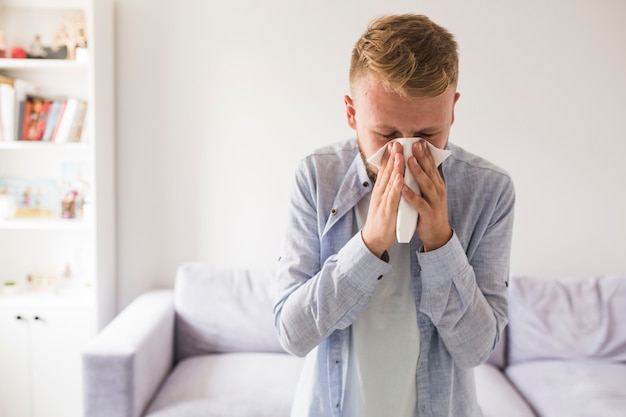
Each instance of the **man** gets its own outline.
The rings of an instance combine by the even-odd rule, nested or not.
[[[348,124],[356,131],[357,138],[316,151],[300,162],[290,200],[288,228],[279,270],[275,322],[280,341],[287,352],[306,358],[292,411],[292,417],[335,417],[482,416],[477,404],[472,368],[486,361],[507,322],[507,286],[515,192],[510,177],[498,167],[448,142],[457,99],[458,55],[456,42],[449,32],[421,15],[400,15],[379,18],[372,23],[354,47],[350,71],[351,95],[344,98]],[[419,214],[414,234],[409,243],[397,243],[396,224],[400,199],[404,198]],[[427,143],[452,152],[438,169]],[[406,161],[400,145],[393,139],[419,137]],[[380,170],[366,160],[385,146]],[[404,176],[413,175],[422,193],[406,188]]]

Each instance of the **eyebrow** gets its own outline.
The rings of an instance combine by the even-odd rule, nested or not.
[[[439,131],[443,128],[440,126],[428,126],[430,127],[426,127],[419,131],[413,132],[413,134],[422,133],[427,134],[431,134]],[[373,127],[377,130],[386,130],[396,132],[400,131],[395,127],[383,124],[380,124]]]

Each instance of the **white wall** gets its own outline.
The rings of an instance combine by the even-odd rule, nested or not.
[[[172,285],[177,264],[189,260],[201,260],[225,266],[273,268],[279,254],[287,192],[296,162],[307,152],[319,146],[353,136],[344,119],[342,97],[348,92],[347,73],[351,48],[371,18],[389,12],[415,12],[427,14],[454,33],[461,47],[460,93],[451,141],[490,159],[511,172],[517,187],[517,209],[511,272],[572,277],[626,271],[624,256],[626,245],[626,162],[626,136],[622,124],[626,115],[626,2],[603,0],[501,2],[497,0],[393,1],[334,0],[278,1],[117,0],[117,144],[119,308],[150,287]]]

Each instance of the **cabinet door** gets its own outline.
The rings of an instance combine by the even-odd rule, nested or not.
[[[30,372],[29,323],[26,315],[18,310],[1,308],[0,313],[0,416],[30,417]]]
[[[95,334],[94,325],[95,319],[92,311],[87,309],[51,309],[36,312],[31,322],[31,346],[33,366],[32,385],[32,395],[33,417],[82,417],[82,374],[81,351],[87,341]]]

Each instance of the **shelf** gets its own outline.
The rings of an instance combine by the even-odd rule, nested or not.
[[[53,59],[24,59],[0,58],[0,70],[62,70],[67,71],[65,70],[83,71],[88,69],[88,63],[84,62],[79,62],[71,60]]]
[[[48,218],[43,219],[16,219],[0,220],[0,230],[28,230],[43,231],[47,230],[56,231],[86,231],[90,229],[90,225],[85,219],[70,219]]]
[[[42,307],[63,307],[61,308],[91,307],[93,303],[93,290],[85,287],[73,287],[68,286],[61,287],[56,290],[46,291],[33,291],[26,289],[18,288],[13,292],[8,292],[0,287],[0,308],[33,306]]]
[[[34,8],[41,9],[39,8],[56,9],[81,9],[85,8],[85,4],[84,0],[0,0],[0,7],[23,8]]]
[[[69,142],[65,143],[36,141],[0,141],[0,150],[45,150],[46,152],[54,150],[88,150],[90,147],[90,143],[86,142]]]

